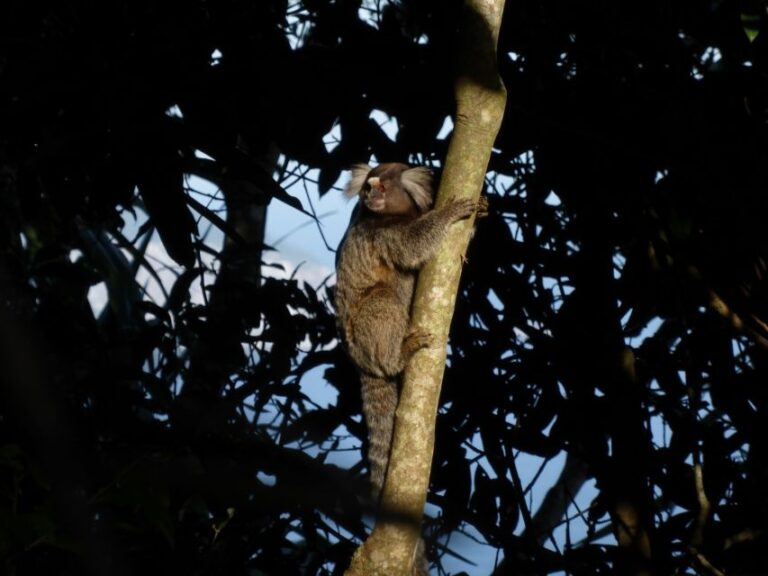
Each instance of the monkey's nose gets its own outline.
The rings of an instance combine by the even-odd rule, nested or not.
[[[367,180],[367,182],[372,189],[377,189],[381,188],[381,184],[380,179],[379,177],[372,177]]]

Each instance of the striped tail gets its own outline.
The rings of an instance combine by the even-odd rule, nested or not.
[[[361,375],[363,411],[368,429],[369,440],[368,455],[370,466],[370,478],[372,486],[372,494],[374,501],[378,502],[387,470],[391,447],[395,413],[398,399],[397,382],[368,375]]]

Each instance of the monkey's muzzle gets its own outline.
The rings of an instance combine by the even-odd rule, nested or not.
[[[373,188],[367,192],[365,198],[365,203],[367,208],[372,211],[377,212],[385,209],[386,205],[386,199],[385,194],[381,188]]]

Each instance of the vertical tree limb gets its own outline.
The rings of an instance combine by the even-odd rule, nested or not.
[[[452,227],[445,242],[434,258],[422,269],[417,286],[412,316],[412,323],[435,336],[434,345],[417,353],[405,371],[400,399],[397,411],[392,451],[381,503],[381,513],[371,536],[355,553],[347,575],[385,575],[418,573],[413,565],[418,556],[420,528],[428,487],[433,452],[436,414],[446,356],[446,343],[457,293],[463,258],[470,236],[473,221],[464,221]],[[484,180],[493,145],[502,120],[506,102],[506,92],[496,67],[496,45],[505,0],[465,0],[457,58],[457,78],[455,83],[456,109],[455,127],[449,147],[437,199],[437,208],[454,198],[479,198],[484,186]]]

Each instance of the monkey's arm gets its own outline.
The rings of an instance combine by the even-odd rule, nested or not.
[[[450,203],[443,208],[430,211],[416,219],[406,223],[385,229],[379,237],[377,247],[384,258],[391,265],[406,269],[418,269],[434,254],[447,232],[449,225],[459,220],[469,217],[477,210],[478,202],[470,199],[461,199]]]

